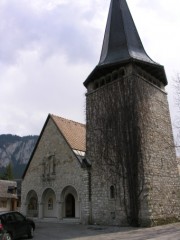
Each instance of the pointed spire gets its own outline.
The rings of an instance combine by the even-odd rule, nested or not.
[[[107,68],[113,65],[118,65],[130,62],[135,62],[140,65],[143,65],[144,68],[157,78],[165,85],[167,84],[167,80],[163,66],[158,64],[151,59],[147,54],[144,48],[135,25],[127,4],[125,0],[111,0],[109,12],[104,38],[101,55],[99,63],[87,79],[84,84],[86,86],[88,82],[92,80],[103,72],[104,72],[104,68]]]
[[[106,28],[103,45],[99,65],[106,64],[111,64],[117,62],[123,61],[132,58],[151,63],[155,64],[155,62],[151,60],[145,51],[138,33],[129,9],[125,0],[112,0],[111,3]]]

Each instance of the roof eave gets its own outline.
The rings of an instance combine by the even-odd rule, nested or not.
[[[42,129],[37,141],[35,146],[30,157],[28,164],[27,164],[23,174],[22,177],[23,180],[29,167],[31,161],[35,153],[40,141],[45,129],[48,122],[51,117],[51,114],[48,114],[48,116]]]
[[[161,65],[156,63],[155,64],[147,62],[132,58],[130,58],[122,61],[98,65],[97,65],[87,78],[83,84],[87,89],[88,84],[92,81],[106,74],[106,71],[108,74],[109,69],[111,69],[113,70],[114,68],[121,67],[129,63],[135,63],[141,66],[145,67],[146,71],[149,72],[150,70],[151,74],[152,75],[153,75],[158,79],[166,86],[168,82],[167,81],[166,72],[165,74],[164,66]]]

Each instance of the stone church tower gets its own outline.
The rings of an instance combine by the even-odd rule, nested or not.
[[[100,224],[111,224],[141,226],[150,226],[177,221],[180,219],[180,185],[175,152],[173,141],[172,131],[166,92],[164,88],[167,84],[166,74],[163,66],[156,63],[148,56],[144,49],[127,4],[125,0],[111,0],[110,8],[105,33],[101,55],[99,63],[86,80],[84,84],[87,89],[86,99],[87,123],[87,151],[86,157],[92,164],[89,173],[89,202],[90,222]]]

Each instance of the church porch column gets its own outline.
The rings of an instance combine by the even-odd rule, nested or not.
[[[39,206],[38,211],[38,215],[39,219],[42,219],[43,217],[43,203],[42,202],[38,203]]]
[[[63,216],[62,215],[62,202],[58,201],[57,202],[57,219],[62,220]]]

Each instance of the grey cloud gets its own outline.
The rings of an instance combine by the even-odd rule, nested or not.
[[[34,134],[39,132],[48,113],[52,113],[80,121],[84,120],[84,98],[85,89],[83,86],[83,82],[92,69],[91,64],[96,61],[96,42],[99,33],[95,34],[97,38],[95,39],[93,33],[96,26],[87,28],[88,22],[92,20],[94,16],[90,17],[84,10],[78,10],[76,4],[72,4],[72,6],[58,6],[50,11],[45,10],[37,11],[29,4],[33,1],[19,0],[7,0],[4,5],[0,5],[0,18],[4,19],[0,23],[0,58],[1,76],[0,81],[1,85],[0,104],[0,111],[3,117],[0,124],[0,132],[5,133],[9,132],[19,134]]]
[[[0,52],[0,62],[11,63],[18,57],[19,51],[27,49],[40,48],[43,57],[47,57],[59,51],[59,54],[65,54],[69,61],[93,61],[96,56],[95,50],[89,51],[89,50],[93,43],[89,40],[91,35],[94,42],[98,35],[93,36],[94,29],[88,29],[83,26],[83,17],[86,21],[87,15],[76,9],[75,5],[66,5],[60,6],[50,11],[44,10],[37,12],[31,7],[30,2],[19,0],[8,1],[0,10],[2,20],[0,23],[0,33],[1,37]]]
[[[85,101],[83,82],[94,67],[99,58],[101,49],[106,18],[110,1],[94,0],[66,0],[64,5],[57,5],[49,11],[45,8],[39,9],[35,9],[32,4],[39,2],[43,5],[50,0],[0,0],[0,69],[1,73],[0,82],[0,111],[1,115],[0,128],[0,133],[29,134],[38,134],[40,131],[49,112],[55,114],[78,121],[84,121]],[[162,48],[167,50],[170,40],[166,37],[161,40],[162,34],[153,35],[151,30],[158,27],[152,25],[152,12],[154,15],[155,21],[159,20],[159,15],[171,23],[168,18],[171,14],[165,14],[159,6],[167,6],[164,0],[137,0],[128,2],[130,7],[138,5],[138,12],[135,7],[133,15],[136,16],[140,26],[143,26],[142,31],[145,37],[149,34],[148,38],[152,40],[155,36],[156,45],[152,44],[150,55],[155,51],[155,56],[159,55],[166,63],[169,67],[169,71],[172,67],[178,69],[178,62],[176,55],[178,47],[178,36],[172,40],[177,42],[175,52],[171,47],[171,54],[161,50],[157,47],[157,40],[166,46]],[[177,24],[169,24],[177,29]],[[179,0],[175,0],[177,7]],[[81,7],[87,3],[87,7]],[[180,16],[177,10],[176,16]],[[175,20],[179,22],[179,17]]]

